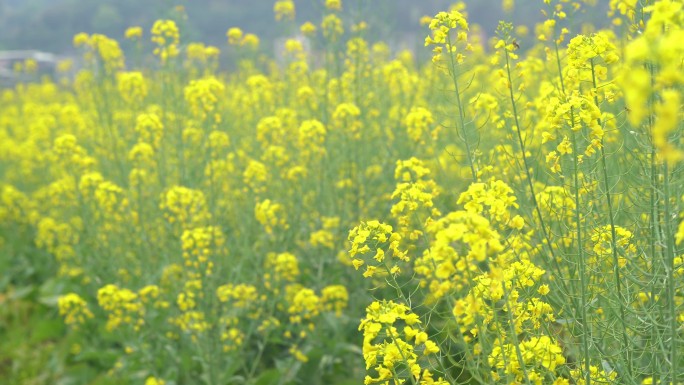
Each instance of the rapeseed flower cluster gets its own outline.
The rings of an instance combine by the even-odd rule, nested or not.
[[[439,348],[420,327],[420,319],[405,305],[391,301],[376,302],[370,304],[366,310],[366,316],[361,322],[358,330],[363,330],[363,353],[366,364],[366,369],[373,369],[377,374],[377,378],[367,374],[363,384],[390,383],[398,383],[402,380],[422,384],[447,384],[441,378],[433,380],[431,371],[420,366],[419,361],[421,357],[439,353]]]
[[[158,55],[162,63],[166,63],[169,59],[179,55],[179,46],[180,32],[174,20],[159,20],[153,24],[151,32],[152,36],[151,40],[156,46],[153,54]]]
[[[89,319],[95,318],[93,314],[88,308],[86,301],[77,294],[73,293],[69,293],[59,298],[58,303],[60,315],[64,317],[66,324],[74,327],[78,327],[78,325],[84,324]]]
[[[74,47],[79,48],[83,47],[86,51],[84,55],[84,59],[101,63],[104,70],[111,74],[118,70],[124,69],[124,58],[123,53],[117,41],[106,36],[99,34],[88,35],[84,33],[80,33],[73,38]]]
[[[425,42],[425,46],[434,46],[433,51],[433,62],[439,62],[444,60],[444,54],[446,54],[457,62],[462,63],[466,56],[461,52],[457,52],[459,42],[464,42],[466,51],[472,48],[467,45],[468,37],[468,23],[464,15],[458,10],[455,9],[449,12],[440,12],[430,21],[429,28],[432,32],[431,36],[426,37]]]
[[[133,104],[141,103],[147,95],[148,91],[143,74],[138,71],[133,71],[129,72],[120,72],[117,76],[117,85],[119,93],[126,102]]]
[[[285,37],[283,54],[269,60],[256,34],[228,25],[226,48],[186,41],[184,24],[167,18],[153,24],[147,48],[142,27],[130,27],[124,36],[145,60],[130,60],[114,38],[78,33],[73,41],[84,57],[74,78],[37,79],[32,62],[20,65],[28,81],[0,91],[0,260],[10,285],[40,279],[39,301],[64,319],[70,344],[64,365],[94,362],[116,383],[174,384],[273,383],[335,383],[352,378],[370,384],[682,384],[684,329],[684,243],[682,155],[683,1],[609,1],[611,29],[580,31],[570,22],[592,9],[589,1],[544,0],[544,20],[532,29],[502,23],[490,42],[482,28],[469,22],[464,4],[422,19],[433,61],[376,39],[372,22],[355,18],[340,0],[316,0],[321,16],[302,23],[292,1],[277,0],[272,8],[280,26],[304,35]],[[221,71],[230,59],[231,73]]]

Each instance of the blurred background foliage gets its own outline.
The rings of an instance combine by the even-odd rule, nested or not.
[[[220,47],[225,45],[225,31],[231,27],[239,27],[248,32],[257,34],[267,47],[279,36],[295,34],[297,26],[306,21],[320,22],[322,3],[308,0],[294,0],[297,7],[296,25],[290,26],[291,31],[286,31],[287,26],[273,22],[273,1],[268,0],[24,0],[0,0],[0,50],[32,49],[61,54],[68,54],[72,51],[71,42],[74,35],[80,32],[104,34],[116,39],[121,39],[126,27],[138,25],[148,30],[156,19],[177,16],[176,6],[183,6],[187,17],[182,35],[185,42],[199,41]],[[419,17],[447,9],[454,0],[344,0],[345,11],[351,19],[357,21],[367,21],[372,28],[369,32],[369,41],[382,40],[403,48],[415,48],[415,43],[421,41],[426,30],[419,25]],[[471,0],[467,2],[470,23],[481,24],[486,38],[491,36],[499,20],[507,20],[531,26],[542,19],[539,0],[518,0],[512,13],[503,12],[501,0]],[[598,25],[605,23],[605,12],[596,12],[583,16],[581,21]]]

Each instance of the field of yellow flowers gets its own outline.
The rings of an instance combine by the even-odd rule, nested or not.
[[[274,6],[275,20],[296,27],[306,39],[289,39],[278,59],[263,54],[258,36],[236,28],[227,29],[227,47],[220,48],[183,40],[181,18],[158,20],[149,31],[133,26],[120,41],[101,35],[78,34],[73,43],[83,54],[83,67],[71,78],[67,62],[58,78],[38,80],[0,91],[0,378],[2,384],[256,384],[535,384],[684,384],[684,185],[683,165],[684,7],[683,0],[610,0],[610,28],[570,30],[592,6],[589,1],[547,0],[539,3],[545,20],[532,29],[501,22],[492,39],[483,42],[479,28],[470,24],[463,4],[424,19],[427,62],[372,39],[364,22],[348,18],[339,0],[322,0],[321,22],[295,25],[293,1],[277,0]],[[36,64],[27,62],[16,69],[31,74]]]

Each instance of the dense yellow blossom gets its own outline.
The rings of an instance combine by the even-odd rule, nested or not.
[[[283,206],[268,199],[258,203],[255,208],[255,216],[258,222],[262,224],[266,233],[270,235],[273,234],[275,229],[282,230],[288,228]]]
[[[342,22],[338,16],[334,14],[329,15],[325,16],[321,24],[321,29],[324,37],[330,41],[334,42],[338,40],[344,33],[344,27]]]
[[[121,288],[113,284],[109,284],[98,290],[97,295],[98,304],[108,313],[108,318],[106,328],[110,330],[116,329],[124,325],[134,325],[137,329],[145,323],[143,318],[145,310],[137,294],[129,289]]]
[[[180,34],[193,29],[180,5],[154,23],[146,44],[141,26],[125,30],[122,43],[100,34],[78,33],[72,41],[82,59],[60,67],[54,79],[43,77],[38,59],[16,63],[17,83],[0,89],[0,271],[0,302],[11,314],[27,315],[37,335],[52,333],[30,317],[56,311],[69,328],[46,346],[61,373],[89,383],[103,378],[116,383],[321,383],[364,380],[365,384],[481,384],[680,383],[684,361],[677,355],[682,345],[684,254],[682,147],[684,7],[681,0],[611,0],[605,4],[611,24],[581,25],[601,2],[554,0],[542,1],[542,17],[536,27],[501,23],[497,31],[471,23],[463,2],[422,20],[426,49],[413,52],[411,42],[380,41],[386,28],[360,18],[366,5],[327,0],[304,3],[311,22],[296,19],[295,1],[278,0],[271,3],[278,24],[277,49],[272,53],[272,35],[252,23],[226,30],[227,47],[212,46]],[[20,367],[5,374],[31,382],[31,370]],[[498,3],[511,12],[517,1]],[[13,365],[24,359],[10,352]]]
[[[155,55],[159,56],[163,64],[170,59],[179,55],[179,43],[180,35],[178,27],[173,20],[157,20],[154,24],[151,31],[152,36],[151,41],[157,46],[154,51]]]
[[[342,9],[342,1],[340,0],[325,0],[325,7],[330,10],[339,11]]]
[[[209,78],[192,81],[184,90],[185,99],[188,103],[194,116],[202,120],[206,119],[208,115],[214,111],[218,102],[220,96],[225,88],[223,84],[215,78],[211,77]],[[220,117],[214,116],[215,120],[220,121]]]
[[[166,382],[165,381],[155,377],[153,376],[149,376],[145,381],[145,385],[165,385]]]
[[[425,38],[425,46],[433,46],[433,62],[437,63],[446,60],[443,55],[447,55],[458,63],[462,63],[466,56],[461,52],[459,52],[458,42],[465,44],[465,49],[471,49],[467,44],[469,26],[465,17],[459,10],[455,9],[449,12],[439,12],[431,21],[428,26],[431,31],[431,35]]]
[[[130,39],[137,39],[141,38],[143,34],[143,30],[142,27],[136,26],[132,27],[127,28],[124,34],[125,38]]]
[[[88,306],[84,299],[74,293],[70,293],[59,297],[58,303],[60,315],[64,317],[66,324],[75,327],[84,324],[89,319],[95,318],[93,314],[88,308]]]
[[[201,191],[179,186],[174,186],[163,194],[162,193],[160,207],[165,213],[165,218],[172,224],[178,223],[182,228],[189,228],[205,222],[210,216],[206,206],[206,200],[204,195]]]
[[[295,16],[295,6],[293,0],[278,0],[274,3],[274,7],[273,9],[275,16],[276,21],[287,20],[293,20]]]
[[[124,100],[129,103],[141,103],[146,96],[148,91],[143,74],[137,71],[131,72],[122,72],[117,75],[119,93]]]

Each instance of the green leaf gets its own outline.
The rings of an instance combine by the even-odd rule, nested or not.
[[[27,285],[29,286],[24,286],[19,288],[15,288],[10,294],[10,299],[15,300],[20,300],[28,298],[35,291],[36,287],[33,285]]]
[[[67,287],[67,283],[60,279],[56,278],[50,278],[45,281],[40,287],[37,292],[38,297],[37,301],[42,304],[49,307],[57,307],[59,297],[64,294],[69,292],[70,287]]]
[[[55,339],[62,336],[64,333],[64,324],[61,318],[53,319],[55,318],[44,318],[36,321],[32,329],[32,336],[31,336],[34,341],[38,341],[50,339]]]
[[[263,372],[259,375],[253,383],[255,385],[274,385],[278,383],[281,377],[280,371],[276,369],[271,369]]]

